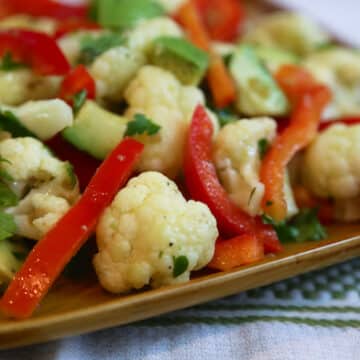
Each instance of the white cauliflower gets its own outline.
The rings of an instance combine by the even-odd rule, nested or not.
[[[18,69],[20,70],[8,71],[0,71],[0,103],[12,106],[19,105],[27,101],[31,100],[48,99],[56,97],[60,87],[61,77],[49,76],[46,77],[37,75],[28,69]]]
[[[17,235],[36,240],[40,239],[70,208],[77,199],[79,195],[79,191],[76,177],[68,163],[62,162],[54,157],[41,142],[33,138],[11,138],[0,141],[0,157],[8,161],[1,162],[0,166],[13,180],[8,184],[21,200],[16,206],[5,209],[5,212],[13,215],[17,226]]]
[[[229,124],[222,128],[216,138],[214,146],[214,160],[221,181],[233,202],[249,214],[253,216],[257,215],[261,213],[261,204],[264,194],[264,184],[260,182],[259,174],[261,162],[259,146],[259,142],[264,139],[269,145],[273,142],[276,136],[276,123],[272,118],[257,118],[240,120]],[[284,189],[288,207],[288,215],[289,217],[295,214],[297,210],[293,197],[288,177]]]
[[[125,93],[125,98],[130,106],[124,115],[131,120],[137,113],[144,114],[150,118],[157,124],[161,126],[160,130],[156,135],[150,136],[145,135],[136,137],[145,144],[145,149],[138,166],[138,170],[143,171],[152,170],[159,171],[172,178],[176,177],[181,169],[182,163],[183,150],[190,119],[197,103],[202,101],[200,94],[195,88],[184,86],[179,82],[173,74],[163,69],[152,66],[144,66],[139,72],[136,77],[130,84]],[[196,101],[191,101],[191,96],[196,94]],[[188,91],[190,96],[186,96]]]
[[[249,29],[242,40],[249,43],[261,45],[283,49],[294,53],[301,56],[306,55],[325,43],[330,41],[328,34],[315,23],[312,20],[297,13],[287,12],[282,11],[266,16]]]
[[[180,7],[187,2],[185,1],[187,0],[157,0],[163,7],[168,14],[175,14]]]
[[[70,106],[60,99],[55,99],[49,100],[30,101],[16,108],[14,107],[2,106],[0,105],[1,110],[9,110],[15,115],[24,126],[39,138],[44,141],[48,140],[67,127],[72,126],[73,122],[73,112]]]
[[[36,31],[45,33],[51,36],[55,33],[57,25],[55,20],[50,18],[44,17],[34,17],[26,15],[13,15],[15,16],[10,16],[2,19],[0,23],[0,29],[14,29],[19,28],[28,30],[32,31]]]
[[[360,196],[360,163],[358,157],[360,150],[360,125],[348,126],[341,124],[334,124],[316,137],[314,142],[306,149],[303,162],[302,170],[303,180],[306,186],[316,195],[322,198],[349,199]]]
[[[214,247],[218,234],[215,219],[205,204],[193,201],[186,201],[174,183],[160,173],[152,172],[147,172],[131,180],[125,188],[119,192],[110,207],[106,209],[99,222],[96,233],[99,251],[94,258],[94,265],[101,285],[107,290],[114,293],[121,293],[126,292],[134,288],[139,289],[149,284],[153,287],[179,283],[188,281],[191,271],[200,269],[207,265],[213,257]]]
[[[184,35],[180,27],[171,19],[167,17],[160,17],[158,18],[151,19],[142,22],[131,31],[130,31],[128,35],[128,39],[127,43],[131,51],[135,51],[147,55],[152,46],[153,41],[158,37],[163,36],[173,36],[180,37]]]
[[[113,101],[118,101],[122,99],[125,88],[134,77],[138,71],[145,63],[145,57],[140,53],[130,50],[126,47],[122,46],[111,49],[98,56],[90,68],[90,72],[96,82],[97,88],[97,95],[99,98]]]
[[[316,78],[320,82],[324,83],[332,90],[333,98],[325,111],[324,117],[332,119],[356,114],[360,114],[360,53],[352,49],[336,47],[320,51],[310,55],[306,58],[303,64]]]

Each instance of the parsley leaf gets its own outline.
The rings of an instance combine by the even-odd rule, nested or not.
[[[188,258],[185,256],[180,256],[178,257],[173,257],[174,268],[173,269],[173,277],[175,278],[181,275],[188,269],[189,263]]]
[[[2,59],[0,66],[0,70],[5,71],[10,71],[18,69],[27,67],[27,65],[23,63],[18,62],[13,59],[11,52],[6,52]]]
[[[87,98],[88,93],[86,89],[84,89],[80,91],[73,96],[73,110],[76,115],[80,110],[84,104]]]
[[[14,220],[12,216],[8,214],[1,212],[0,213],[0,240],[4,240],[13,236],[16,231],[17,228]]]
[[[72,189],[77,185],[77,177],[75,173],[73,165],[68,161],[65,164],[67,174],[69,179],[70,185]]]
[[[88,65],[92,63],[98,56],[110,49],[116,47],[123,45],[125,41],[123,37],[118,33],[107,33],[97,37],[89,35],[85,35],[81,40],[80,47],[80,57],[78,62],[82,64]]]
[[[279,238],[282,243],[294,242],[301,243],[307,241],[316,241],[324,239],[327,235],[325,228],[321,224],[318,219],[317,214],[317,209],[302,209],[299,214],[289,221],[283,221],[277,222],[267,215],[263,215],[262,219],[265,224],[269,224],[273,226]]]
[[[221,110],[218,110],[216,113],[221,128],[228,124],[234,122],[238,120],[238,119],[235,114],[233,114],[231,110],[227,108]]]
[[[18,201],[18,197],[17,196],[7,185],[2,182],[0,182],[0,208],[4,208],[17,205]]]
[[[161,128],[160,126],[156,124],[150,119],[144,115],[142,114],[135,114],[134,119],[127,124],[127,129],[124,136],[132,136],[137,134],[141,135],[142,134],[147,133],[149,136],[157,134]]]
[[[13,137],[36,137],[32,132],[28,130],[14,114],[10,111],[6,110],[1,110],[0,108],[0,129],[1,129],[8,132],[12,134]]]
[[[267,152],[269,147],[269,143],[267,139],[265,138],[263,138],[258,141],[258,148],[260,159],[263,159],[265,157],[266,153]]]

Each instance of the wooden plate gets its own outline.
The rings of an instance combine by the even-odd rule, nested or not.
[[[359,256],[360,252],[360,224],[348,226],[337,226],[329,229],[329,237],[326,241],[301,244],[287,246],[284,252],[277,256],[270,256],[260,263],[225,273],[207,273],[198,274],[190,282],[183,285],[168,287],[134,294],[126,296],[114,296],[107,293],[102,290],[94,277],[90,277],[85,280],[73,281],[64,278],[60,279],[32,318],[24,321],[17,321],[6,319],[0,315],[0,349],[47,341],[66,336],[75,335],[132,322],[219,298],[284,279],[295,275],[327,266]],[[268,5],[259,7],[258,1],[251,1],[252,8],[256,2],[255,17],[261,12],[271,9]]]

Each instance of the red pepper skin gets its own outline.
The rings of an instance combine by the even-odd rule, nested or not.
[[[21,13],[28,14],[34,16],[41,16],[50,17],[58,19],[67,19],[72,17],[79,18],[85,18],[89,11],[89,7],[87,4],[79,5],[73,5],[62,3],[58,1],[54,0],[2,0],[6,5],[12,9],[13,13]]]
[[[252,234],[245,234],[226,240],[218,239],[215,246],[215,253],[213,259],[208,265],[208,267],[214,269],[222,271],[228,271],[240,266],[245,265],[260,261],[264,258],[264,249],[262,241]]]
[[[272,226],[268,224],[264,224],[259,216],[256,219],[256,236],[262,241],[264,248],[264,253],[267,254],[271,253],[275,253],[275,254],[280,252],[284,249],[283,248],[282,244],[281,244],[276,232]]]
[[[68,161],[71,163],[78,178],[79,183],[81,191],[84,191],[86,187],[95,173],[97,169],[101,164],[101,161],[94,158],[86,153],[79,150],[72,145],[68,142],[64,140],[61,134],[59,134],[54,137],[46,142],[46,144],[56,155],[60,160],[64,161]]]
[[[320,124],[319,129],[320,132],[325,130],[329,127],[335,124],[343,124],[349,126],[356,125],[360,124],[360,118],[359,116],[356,116],[352,117],[348,117],[340,118],[338,119],[325,122],[323,122]]]
[[[133,170],[135,164],[144,149],[142,144],[130,138],[126,138],[116,148],[103,163],[96,173],[82,196],[75,206],[48,232],[43,239],[36,244],[23,265],[10,284],[1,300],[0,307],[6,315],[19,319],[29,318],[66,265],[91,235],[99,218],[105,209],[111,202],[120,188],[125,185]]]
[[[61,86],[59,97],[65,101],[71,106],[73,105],[73,97],[82,90],[87,90],[87,99],[95,99],[96,93],[96,85],[94,80],[84,65],[79,65],[71,70],[64,79]]]
[[[72,18],[74,19],[63,20],[58,26],[56,32],[54,36],[55,39],[58,39],[69,33],[74,32],[80,30],[100,30],[101,26],[96,23],[83,19],[76,19]]]
[[[190,194],[193,199],[203,202],[208,205],[211,211],[217,220],[218,227],[221,233],[229,237],[240,235],[246,233],[252,233],[254,230],[254,219],[240,209],[233,203],[232,203],[224,189],[219,182],[214,164],[212,163],[211,154],[213,127],[211,122],[203,106],[199,105],[195,111],[188,136],[185,152],[185,163],[184,167],[185,181]]]
[[[245,19],[245,11],[241,1],[237,0],[193,0],[196,4],[202,19],[208,31],[210,36],[213,40],[229,42],[236,40],[239,34],[239,31]]]
[[[31,66],[34,72],[40,75],[64,75],[68,73],[70,69],[70,65],[54,39],[43,33],[17,29],[0,31],[0,57],[4,56],[7,53],[11,53],[16,60],[23,62]]]

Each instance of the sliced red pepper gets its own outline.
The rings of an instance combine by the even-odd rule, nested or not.
[[[286,218],[287,208],[284,193],[285,172],[288,164],[295,154],[307,146],[316,136],[322,113],[325,107],[331,98],[331,94],[327,87],[320,85],[314,85],[313,80],[308,86],[304,86],[303,78],[297,71],[303,73],[304,69],[292,67],[292,71],[283,71],[282,68],[277,76],[278,82],[294,104],[294,108],[289,125],[277,138],[270,149],[266,154],[261,166],[260,177],[261,181],[265,186],[265,194],[263,200],[263,210],[278,222]],[[284,72],[286,77],[281,77]]]
[[[217,220],[219,228],[222,234],[229,237],[254,232],[254,219],[236,206],[229,198],[226,192],[219,182],[214,164],[212,162],[211,154],[213,126],[203,106],[199,105],[195,111],[191,125],[186,146],[184,171],[186,184],[192,198],[203,202],[208,205],[211,211]]]
[[[218,239],[216,243],[214,256],[212,260],[208,265],[208,267],[214,269],[222,271],[228,271],[242,265],[247,265],[262,260],[264,257],[264,249],[262,241],[252,234],[245,234],[226,240]]]
[[[342,124],[350,126],[360,124],[360,118],[359,116],[355,116],[353,117],[346,117],[333,120],[330,120],[326,122],[322,122],[319,127],[319,131],[323,131],[327,129],[329,127],[335,124]]]
[[[0,19],[1,19],[5,18],[14,14],[14,11],[9,0],[0,0]]]
[[[75,95],[84,90],[86,90],[86,97],[89,99],[95,99],[96,93],[96,85],[94,80],[84,65],[79,65],[71,70],[64,79],[61,85],[59,96],[62,99],[72,106],[73,104],[73,100]]]
[[[14,13],[21,13],[28,14],[34,16],[39,16],[51,17],[59,19],[67,19],[72,17],[79,18],[85,18],[89,11],[89,5],[86,3],[76,5],[63,3],[59,1],[53,0],[33,0],[35,1],[27,0],[3,0],[3,2],[7,7],[11,8]]]
[[[210,54],[210,63],[207,77],[209,85],[215,104],[217,108],[224,108],[236,100],[236,89],[233,81],[226,67],[222,58],[212,50],[212,44],[206,29],[202,22],[195,5],[192,1],[189,0],[180,8],[176,17],[187,32],[189,37],[194,44]]]
[[[1,300],[0,307],[6,315],[20,319],[29,317],[33,312],[66,265],[91,235],[99,218],[105,209],[111,202],[121,187],[126,183],[132,172],[135,164],[142,152],[144,145],[128,137],[120,143],[99,168],[81,198],[73,208],[48,232],[43,239],[36,244],[23,265],[10,284]]]
[[[264,248],[264,254],[275,253],[273,254],[278,253],[282,251],[283,247],[281,243],[273,226],[266,224],[263,223],[260,217],[256,217],[256,234],[257,238],[261,240],[263,244]]]
[[[17,29],[0,31],[0,57],[4,56],[7,53],[11,53],[14,59],[32,66],[33,71],[41,75],[65,75],[70,69],[70,65],[54,39],[43,33]]]
[[[58,39],[69,33],[81,30],[100,30],[102,27],[98,24],[85,19],[76,19],[72,19],[64,20],[60,22],[57,28],[56,32],[54,36],[55,39]]]
[[[245,18],[245,10],[240,0],[193,0],[198,8],[203,21],[212,39],[220,41],[231,42],[237,39],[240,30]]]
[[[60,160],[67,161],[71,163],[78,178],[81,191],[85,189],[88,184],[98,168],[102,163],[88,154],[79,150],[72,145],[68,142],[64,140],[60,133],[53,138],[47,141],[46,144],[56,155]]]

